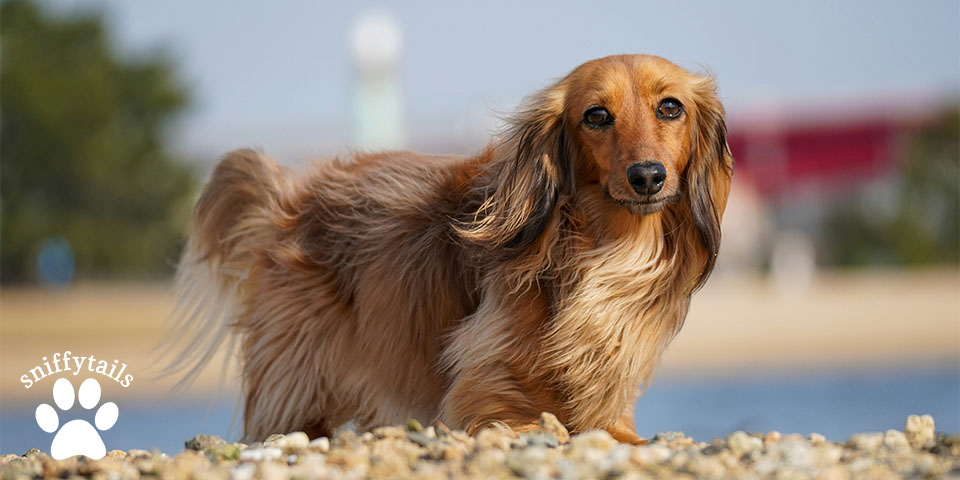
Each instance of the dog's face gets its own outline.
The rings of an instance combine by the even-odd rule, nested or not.
[[[604,58],[584,64],[569,75],[563,83],[565,88],[564,122],[576,157],[578,183],[598,183],[609,199],[639,216],[659,211],[667,204],[681,200],[682,181],[691,153],[691,135],[697,115],[698,99],[691,87],[699,78],[659,57],[634,55]]]
[[[637,216],[651,215],[673,204],[698,230],[706,260],[701,282],[711,270],[720,239],[720,221],[729,191],[733,162],[726,145],[724,112],[711,77],[688,72],[663,58],[644,55],[619,55],[587,62],[553,85],[533,95],[511,121],[474,192],[479,206],[458,231],[461,238],[482,248],[487,255],[502,257],[517,254],[539,237],[548,224],[559,198],[586,198],[598,189],[613,209],[624,209]]]

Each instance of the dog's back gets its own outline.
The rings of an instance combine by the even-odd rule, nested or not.
[[[196,373],[209,359],[212,346],[240,333],[244,377],[246,436],[254,438],[310,425],[311,434],[324,434],[349,419],[372,425],[414,418],[434,419],[447,382],[437,368],[444,330],[472,309],[472,276],[464,268],[448,232],[457,168],[463,160],[403,153],[387,153],[321,163],[311,172],[295,179],[265,155],[246,149],[227,154],[214,171],[198,203],[178,278],[183,300],[180,330],[196,336],[182,362]]]

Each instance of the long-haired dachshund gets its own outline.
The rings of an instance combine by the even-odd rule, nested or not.
[[[244,149],[230,153],[216,167],[197,204],[178,276],[181,296],[178,334],[189,340],[178,362],[196,374],[226,340],[239,340],[243,388],[245,436],[250,439],[297,430],[320,436],[351,420],[365,428],[416,418],[474,431],[485,426],[504,424],[519,432],[536,425],[542,411],[552,412],[573,432],[602,428],[621,441],[640,442],[633,425],[633,405],[668,343],[682,326],[691,296],[710,275],[719,247],[721,218],[728,197],[733,161],[726,145],[724,112],[713,81],[654,56],[624,55],[592,60],[532,97],[490,145],[472,157],[432,156],[408,152],[358,154],[319,163],[307,174],[293,174],[259,152]]]

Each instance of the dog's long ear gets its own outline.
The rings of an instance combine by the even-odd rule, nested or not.
[[[733,169],[733,159],[726,142],[726,126],[724,109],[716,94],[716,88],[712,78],[700,77],[693,85],[695,100],[695,119],[694,126],[691,130],[691,155],[687,168],[687,193],[692,216],[707,256],[703,270],[694,287],[696,289],[702,286],[713,269],[719,249],[721,236],[720,223],[727,201]]]
[[[563,115],[566,88],[560,83],[542,91],[527,100],[527,106],[514,115],[509,126],[493,149],[493,158],[483,166],[464,202],[462,216],[455,228],[456,232],[465,243],[479,248],[486,254],[498,257],[509,257],[522,250],[539,237],[548,223],[559,196],[572,182],[572,170],[570,156],[564,134]]]

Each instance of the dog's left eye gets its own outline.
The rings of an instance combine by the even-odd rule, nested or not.
[[[584,121],[591,127],[600,127],[613,122],[613,118],[605,108],[596,106],[588,109],[584,114]]]
[[[682,104],[677,100],[673,98],[668,98],[661,101],[657,109],[657,117],[662,118],[671,119],[679,117],[683,110]]]

